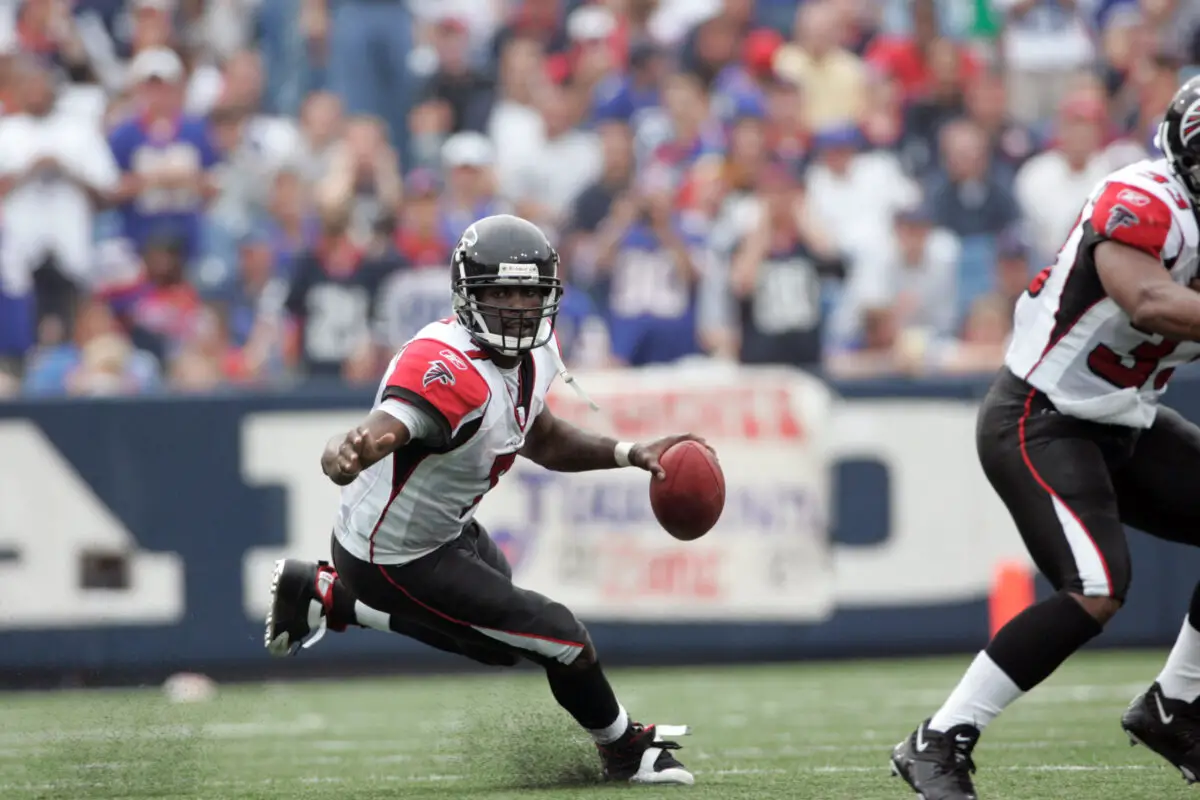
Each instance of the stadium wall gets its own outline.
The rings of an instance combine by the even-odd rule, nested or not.
[[[664,663],[864,656],[973,650],[987,641],[989,589],[996,564],[1011,558],[1028,563],[1008,516],[987,486],[974,457],[974,414],[984,383],[954,380],[826,385],[790,371],[702,369],[579,376],[604,410],[589,421],[626,437],[691,428],[706,435],[720,451],[728,482],[727,509],[717,529],[697,543],[677,543],[652,523],[642,475],[630,470],[563,477],[521,462],[480,508],[479,517],[510,555],[518,582],[564,600],[586,620],[608,663]],[[261,617],[272,560],[282,555],[325,558],[338,492],[321,477],[316,460],[325,438],[357,421],[370,393],[338,389],[287,394],[0,404],[0,681],[8,684],[198,669],[223,674],[261,674],[274,666],[262,648]],[[1133,533],[1131,543],[1136,569],[1128,605],[1099,641],[1099,646],[1165,645],[1172,641],[1200,570],[1200,553]],[[308,669],[375,667],[444,669],[456,661],[401,637],[355,630],[327,639],[300,659]],[[1184,415],[1200,420],[1200,379],[1182,375],[1167,397]],[[589,420],[577,398],[559,390],[551,403],[564,416]]]

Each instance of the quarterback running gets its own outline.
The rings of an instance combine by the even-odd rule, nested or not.
[[[661,453],[691,435],[667,437],[647,444],[629,444],[582,431],[555,417],[546,406],[547,391],[558,374],[568,381],[553,332],[562,292],[557,254],[540,229],[524,219],[505,215],[482,218],[465,230],[451,258],[453,317],[425,327],[394,356],[379,386],[372,411],[358,427],[329,441],[320,463],[325,474],[343,489],[332,538],[332,564],[285,559],[276,565],[264,644],[273,655],[291,655],[314,643],[326,631],[356,626],[394,632],[488,665],[511,666],[526,658],[544,667],[554,698],[596,741],[605,778],[639,783],[692,784],[693,776],[673,755],[680,746],[664,737],[687,733],[684,726],[640,725],[628,716],[607,680],[586,629],[565,606],[515,585],[505,556],[474,517],[479,503],[520,455],[550,470],[572,472],[634,466],[662,478]]]
[[[1124,524],[1167,540],[1200,546],[1200,429],[1158,402],[1176,368],[1200,356],[1200,295],[1196,292],[1200,179],[1200,77],[1179,88],[1156,135],[1164,158],[1139,162],[1110,174],[1093,190],[1055,263],[1038,274],[1018,303],[1006,363],[983,402],[977,422],[977,447],[984,473],[1009,510],[1035,564],[1058,592],[1011,619],[976,657],[943,706],[892,751],[892,769],[926,800],[975,800],[973,751],[982,731],[1002,710],[1050,676],[1067,658],[1095,636],[1120,609],[1131,580],[1131,567]],[[1157,679],[1131,703],[1120,722],[1132,742],[1144,744],[1193,781],[1200,776],[1200,594],[1198,585],[1177,641]]]

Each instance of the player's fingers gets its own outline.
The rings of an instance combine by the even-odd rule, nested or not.
[[[646,468],[650,471],[654,479],[659,480],[665,479],[666,474],[664,469],[656,458],[654,458],[648,463]]]
[[[356,473],[358,469],[357,462],[347,458],[339,458],[337,463],[340,471],[344,474],[348,475]]]

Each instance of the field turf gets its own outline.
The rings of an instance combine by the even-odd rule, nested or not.
[[[581,797],[867,800],[914,797],[887,769],[888,749],[939,703],[969,660],[965,658],[696,669],[613,670],[612,678],[624,703],[641,719],[694,726],[679,757],[696,772],[696,786],[659,788],[597,785],[594,750],[552,701],[540,673],[529,671],[448,677],[420,677],[224,686],[214,702],[171,706],[157,689],[0,695],[0,795],[4,800],[102,798],[180,798],[214,800],[426,798],[432,800],[491,798],[546,800]],[[1125,800],[1200,797],[1179,776],[1144,748],[1131,748],[1119,728],[1119,716],[1130,699],[1156,676],[1164,653],[1102,653],[1078,658],[992,726],[976,753],[981,798]]]

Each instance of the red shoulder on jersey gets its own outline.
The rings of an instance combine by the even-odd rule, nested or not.
[[[464,418],[487,403],[491,392],[486,381],[466,356],[445,342],[433,339],[418,339],[409,343],[403,351],[387,381],[387,386],[406,390],[424,399],[443,415],[452,431],[457,430]]]
[[[1160,258],[1172,226],[1173,213],[1168,204],[1150,192],[1128,184],[1114,182],[1107,184],[1094,205],[1090,221],[1093,228],[1098,235],[1143,251]]]

